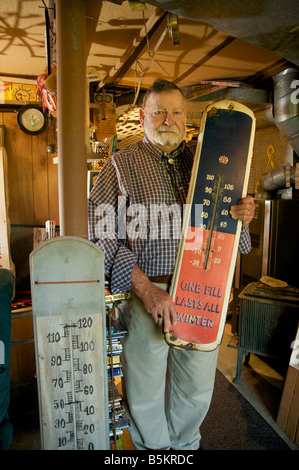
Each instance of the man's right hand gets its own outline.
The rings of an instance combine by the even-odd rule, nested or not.
[[[152,317],[155,323],[159,324],[162,327],[164,332],[168,332],[171,324],[175,325],[177,321],[176,309],[173,301],[171,297],[167,292],[153,284],[137,266],[134,266],[132,274],[132,290],[142,301],[146,310]],[[162,318],[158,317],[162,314]]]

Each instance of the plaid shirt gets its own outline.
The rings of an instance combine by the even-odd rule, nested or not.
[[[130,290],[132,270],[135,264],[148,276],[171,275],[174,268],[180,233],[181,212],[172,211],[172,223],[169,225],[169,211],[165,211],[167,218],[167,224],[163,224],[163,215],[159,214],[160,219],[155,219],[153,209],[161,206],[179,208],[186,202],[195,149],[187,147],[183,141],[179,148],[170,154],[161,150],[150,142],[145,135],[144,140],[123,149],[111,156],[102,168],[90,195],[88,203],[89,225],[89,239],[98,245],[105,253],[105,274],[110,280],[110,288],[112,294]],[[251,245],[248,227],[242,230],[239,249],[243,253],[249,253]],[[149,226],[149,220],[155,220]],[[172,163],[168,165],[169,157]],[[137,228],[137,218],[139,223]]]

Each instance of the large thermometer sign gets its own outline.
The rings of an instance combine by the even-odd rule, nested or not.
[[[230,217],[230,206],[238,203],[239,199],[246,195],[250,168],[255,126],[255,119],[251,110],[239,103],[225,100],[211,105],[205,111],[199,136],[192,174],[182,234],[170,292],[177,308],[178,322],[166,335],[166,340],[171,346],[189,349],[214,350],[221,341],[230,296],[231,287],[242,224]]]

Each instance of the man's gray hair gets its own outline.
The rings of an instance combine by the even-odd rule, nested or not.
[[[158,93],[174,91],[179,91],[182,95],[185,101],[185,96],[183,92],[177,85],[172,82],[159,78],[154,81],[154,82],[146,92],[143,99],[143,107],[144,107],[148,98],[150,94],[154,93]]]

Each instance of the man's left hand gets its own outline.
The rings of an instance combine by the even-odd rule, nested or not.
[[[244,198],[240,199],[237,205],[232,205],[230,209],[230,214],[233,219],[238,219],[242,221],[243,225],[244,226],[248,225],[252,220],[254,216],[255,211],[255,207],[254,200],[251,196],[248,195]]]

